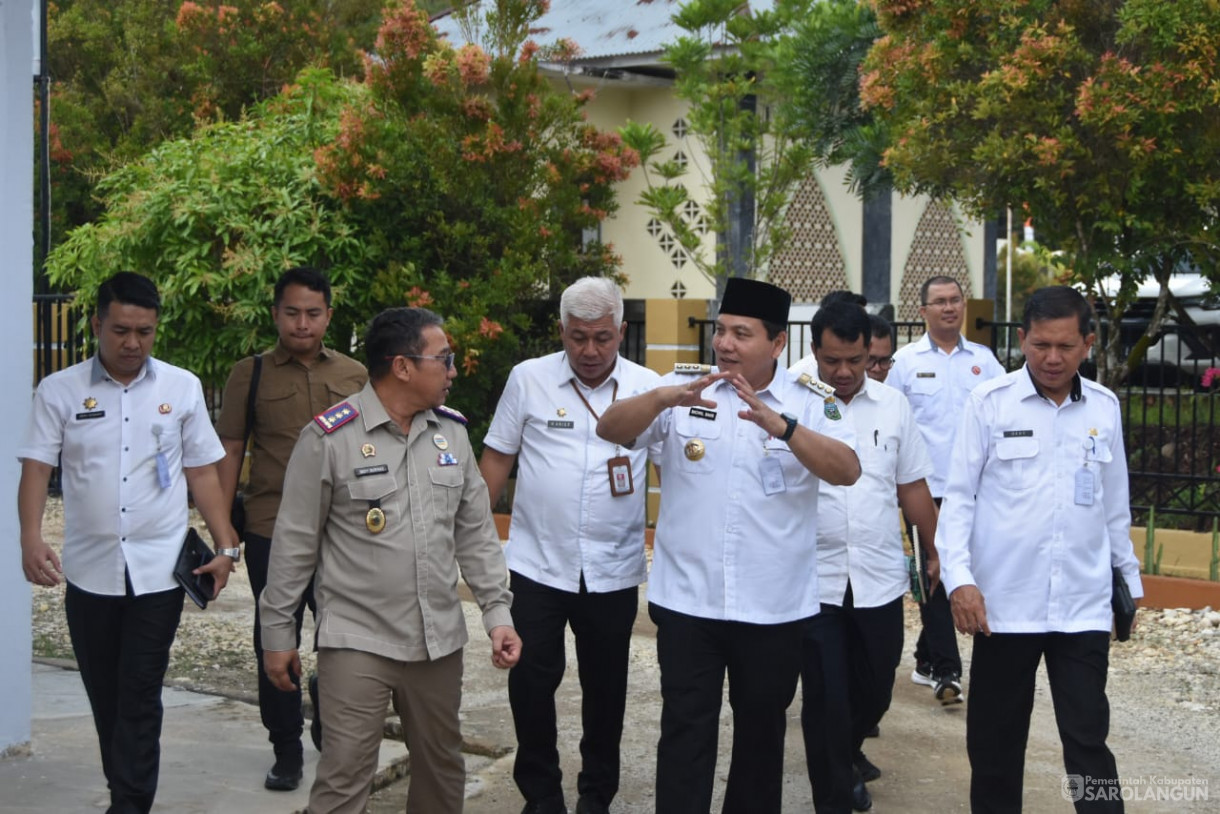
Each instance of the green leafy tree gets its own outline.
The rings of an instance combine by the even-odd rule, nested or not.
[[[352,328],[368,318],[372,308],[363,278],[367,250],[345,212],[328,199],[316,177],[313,154],[338,133],[338,115],[345,98],[361,94],[359,86],[336,83],[328,72],[315,70],[302,75],[302,82],[243,121],[202,126],[192,138],[170,141],[105,178],[97,187],[106,210],[96,222],[77,227],[50,255],[47,272],[53,284],[78,292],[88,314],[98,284],[117,270],[131,268],[155,279],[164,302],[156,354],[197,373],[208,386],[222,384],[235,358],[270,345],[276,336],[268,314],[274,281],[285,268],[305,264],[327,268],[336,291],[337,318],[331,341],[349,348]]]
[[[1193,262],[1216,278],[1216,205],[1220,197],[1220,109],[1215,102],[1217,49],[1220,44],[1220,6],[1208,0],[1104,0],[1052,2],[969,2],[965,0],[875,0],[883,34],[870,53],[862,80],[862,99],[892,134],[884,159],[900,190],[954,198],[973,214],[985,218],[1009,205],[1035,216],[1042,242],[1064,250],[1075,280],[1102,304],[1111,324],[1117,324],[1143,278],[1152,275],[1162,283],[1161,307],[1130,357],[1122,357],[1119,331],[1112,331],[1099,361],[1099,376],[1111,386],[1121,381],[1156,332],[1169,304],[1168,277],[1182,262]]]
[[[48,9],[48,71],[51,77],[51,116],[53,239],[56,243],[69,228],[94,220],[102,210],[94,185],[109,172],[137,158],[166,139],[188,136],[199,122],[240,119],[243,110],[279,93],[307,65],[326,66],[343,75],[358,75],[362,65],[360,53],[372,47],[384,0],[280,0],[230,0],[222,3],[184,0],[57,0]]]
[[[96,223],[77,228],[52,254],[50,268],[54,282],[88,295],[105,276],[122,267],[142,271],[156,279],[166,302],[157,354],[197,371],[207,383],[220,383],[235,358],[274,340],[267,314],[273,281],[287,266],[310,263],[328,270],[336,287],[335,345],[347,347],[374,313],[388,306],[425,305],[444,315],[462,376],[450,402],[472,417],[472,437],[482,438],[510,366],[552,339],[553,300],[568,282],[583,275],[616,275],[619,262],[612,248],[588,237],[616,206],[613,188],[637,161],[615,134],[600,131],[586,122],[582,108],[590,96],[557,90],[538,71],[538,47],[524,41],[494,57],[475,44],[455,48],[438,39],[425,14],[408,1],[388,10],[362,82],[342,81],[322,69],[309,69],[282,95],[259,105],[243,121],[203,126],[191,138],[170,142],[107,178],[100,188],[107,211]],[[512,13],[520,0],[501,0],[496,9]]]
[[[790,34],[778,42],[780,57],[776,62],[773,75],[785,113],[811,150],[819,167],[848,166],[847,180],[852,191],[864,196],[891,193],[891,177],[882,160],[890,141],[883,123],[861,104],[859,88],[860,68],[881,31],[872,7],[858,0],[822,0],[794,21]]]
[[[792,125],[777,106],[777,87],[769,80],[775,68],[780,38],[809,7],[808,0],[778,0],[773,11],[751,11],[738,0],[690,0],[673,17],[686,33],[666,48],[666,59],[676,71],[675,93],[690,104],[688,122],[708,158],[710,169],[706,214],[692,218],[686,204],[694,198],[683,181],[687,167],[659,158],[666,146],[666,137],[652,125],[630,122],[619,130],[627,144],[639,153],[647,184],[639,200],[672,232],[695,266],[721,289],[726,276],[762,276],[770,259],[789,237],[783,216],[791,194],[810,169],[810,149],[793,138]],[[717,235],[715,256],[708,258],[703,246],[704,225]]]

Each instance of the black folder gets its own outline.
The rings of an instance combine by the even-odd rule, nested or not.
[[[174,569],[174,576],[190,598],[199,608],[205,609],[208,603],[215,595],[215,581],[211,574],[194,574],[193,570],[209,563],[215,555],[193,527],[189,526]]]
[[[1136,612],[1136,606],[1130,592],[1129,587],[1119,568],[1113,566],[1112,571],[1113,582],[1111,603],[1114,616],[1114,626],[1115,636],[1119,642],[1129,640]]]

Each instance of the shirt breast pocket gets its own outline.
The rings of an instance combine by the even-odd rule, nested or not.
[[[380,509],[385,517],[384,526],[395,526],[399,519],[396,515],[396,500],[397,484],[394,475],[383,475],[356,479],[347,485],[352,504],[353,522],[367,526],[377,525],[377,520],[369,515],[373,509]]]
[[[944,380],[936,376],[921,376],[917,374],[911,379],[907,396],[914,406],[929,404],[935,399],[944,386]]]
[[[454,465],[449,467],[432,467],[428,469],[433,499],[433,504],[440,516],[450,517],[456,514],[464,483],[464,478],[462,468]]]
[[[1031,437],[999,438],[995,444],[996,470],[1005,489],[1009,491],[1018,492],[1025,491],[1034,487],[1038,480],[1036,462],[1039,446],[1037,439]]]
[[[679,446],[677,453],[681,470],[689,472],[711,472],[715,463],[710,442],[720,437],[721,425],[716,421],[691,417],[689,414],[681,414],[675,418],[674,430],[676,442]]]

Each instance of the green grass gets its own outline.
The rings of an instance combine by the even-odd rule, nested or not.
[[[1220,426],[1220,393],[1201,393],[1181,392],[1176,394],[1143,394],[1133,393],[1122,398],[1123,421],[1127,427],[1158,426],[1173,427],[1194,425],[1201,428]]]

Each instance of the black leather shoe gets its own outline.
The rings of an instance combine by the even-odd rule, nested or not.
[[[303,762],[301,757],[293,758],[277,758],[275,764],[266,774],[264,785],[266,789],[276,791],[293,791],[299,787],[303,774]]]
[[[608,807],[592,796],[586,795],[582,795],[579,799],[575,810],[575,814],[609,814]]]
[[[880,732],[879,725],[874,725],[872,729],[864,735],[867,738],[876,738],[880,736]]]
[[[876,780],[881,777],[882,773],[880,769],[874,764],[862,753],[857,753],[853,761],[853,764],[859,779],[865,782],[871,782]]]
[[[853,773],[853,785],[851,797],[851,801],[852,809],[857,812],[862,812],[869,811],[872,807],[872,802],[871,795],[864,780],[860,777],[858,773]]]
[[[316,672],[309,677],[307,684],[312,710],[312,718],[310,728],[311,739],[316,749],[320,752],[322,747],[322,725],[320,717],[318,697],[318,678]]]

